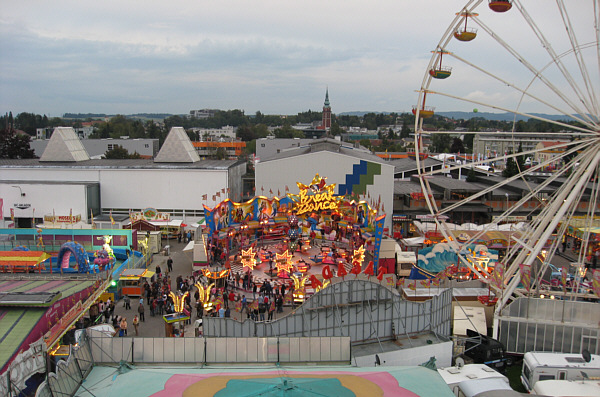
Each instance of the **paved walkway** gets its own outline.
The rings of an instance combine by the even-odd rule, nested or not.
[[[163,240],[163,246],[170,245],[170,256],[173,260],[173,270],[171,274],[172,289],[174,286],[176,278],[180,275],[185,278],[193,273],[193,263],[192,252],[182,252],[187,243],[178,243],[177,240]],[[145,316],[145,322],[140,322],[139,329],[139,336],[144,337],[166,337],[165,322],[162,316],[150,316],[150,312],[146,301],[144,298]],[[132,324],[133,317],[137,312],[139,302],[139,298],[131,298],[131,309],[126,310],[122,299],[118,301],[115,307],[115,315],[126,316],[128,324],[128,336],[135,336],[134,328]],[[167,269],[166,261],[170,257],[159,253],[154,255],[152,264],[149,269],[153,271],[158,264],[164,273]],[[192,315],[191,324],[185,326],[185,337],[195,337],[194,326],[194,322],[197,318],[194,308]],[[279,318],[291,312],[293,308],[284,306],[283,313],[274,313],[274,319]],[[241,314],[232,309],[231,312],[231,317],[239,321],[242,316],[246,319],[246,314]],[[239,292],[244,295],[252,302],[252,291],[246,292],[240,289]],[[192,306],[196,302],[192,296]]]

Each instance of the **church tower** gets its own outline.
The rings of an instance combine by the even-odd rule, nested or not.
[[[322,115],[322,128],[323,128],[327,131],[329,131],[331,127],[331,110],[328,93],[328,89],[327,87],[325,101],[324,103]]]

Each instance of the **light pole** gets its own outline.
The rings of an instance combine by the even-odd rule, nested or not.
[[[507,193],[505,193],[506,199],[506,211],[508,211],[509,205],[508,200],[509,202],[509,194]]]

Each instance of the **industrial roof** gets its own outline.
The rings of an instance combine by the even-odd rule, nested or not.
[[[298,147],[291,148],[283,150],[279,153],[262,161],[265,162],[293,157],[321,151],[326,151],[350,156],[366,160],[383,164],[389,164],[391,163],[382,159],[361,147],[358,148],[351,146],[344,142],[329,138],[313,139],[305,145]]]
[[[70,280],[57,277],[53,279],[44,279],[36,275],[25,275],[21,277],[4,276],[0,277],[0,368],[3,368],[20,348],[49,308],[47,306],[59,299],[68,297],[95,284],[96,280]]]
[[[42,168],[47,169],[54,168],[85,169],[183,169],[198,169],[225,170],[239,163],[239,160],[202,160],[192,163],[156,163],[151,159],[94,159],[75,162],[56,162],[46,163],[42,162],[38,159],[0,159],[0,167],[7,168]]]

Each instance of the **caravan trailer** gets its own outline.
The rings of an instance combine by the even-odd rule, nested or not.
[[[537,395],[549,397],[563,397],[572,396],[583,397],[600,396],[600,380],[580,380],[576,381],[566,380],[548,380],[536,382],[531,392]]]
[[[593,355],[585,350],[581,355],[565,353],[541,352],[526,352],[523,358],[523,364],[521,378],[521,382],[528,392],[531,392],[538,381],[551,380],[580,380],[600,377],[600,355]]]
[[[444,368],[438,368],[437,370],[456,397],[469,397],[478,395],[483,392],[488,392],[494,390],[500,390],[504,393],[508,393],[513,390],[510,387],[508,378],[504,375],[484,364],[464,364],[461,358],[457,358],[457,366]],[[502,394],[507,397],[512,394]]]

